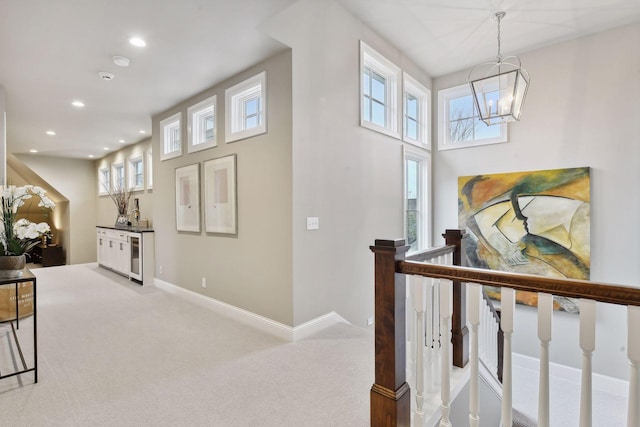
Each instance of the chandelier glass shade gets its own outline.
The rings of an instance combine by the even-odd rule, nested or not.
[[[505,12],[497,12],[495,16],[498,23],[498,55],[496,61],[481,64],[473,68],[469,75],[469,83],[471,87],[475,105],[482,121],[488,125],[511,122],[519,120],[522,112],[522,107],[528,90],[530,79],[528,73],[523,69],[519,58],[515,56],[502,58],[500,52],[500,21],[504,16]]]

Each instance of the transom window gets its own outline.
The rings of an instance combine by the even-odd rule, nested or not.
[[[361,56],[361,126],[398,138],[400,137],[398,130],[398,93],[400,74],[400,70],[397,66],[363,42],[361,40],[360,44]]]
[[[226,90],[225,93],[226,111],[231,113],[226,114],[225,141],[230,142],[261,134],[266,132],[266,72],[263,72]]]
[[[217,146],[216,137],[216,128],[215,124],[216,116],[215,110],[216,106],[216,97],[215,95],[193,106],[188,108],[188,121],[189,137],[188,152],[190,153]]]
[[[363,87],[364,94],[363,105],[364,111],[363,116],[363,120],[370,122],[379,126],[384,127],[386,122],[386,113],[385,108],[386,100],[385,91],[386,79],[374,71],[367,67],[365,67],[363,75],[364,82]]]
[[[110,188],[110,167],[99,168],[98,181],[98,195],[107,195]]]
[[[113,190],[117,192],[125,189],[125,170],[123,161],[112,165],[113,184]]]
[[[439,91],[438,96],[438,113],[439,119],[438,142],[438,149],[443,150],[507,142],[507,125],[503,123],[488,126],[480,120],[472,95],[471,90],[468,84],[462,85]]]
[[[161,160],[165,160],[180,156],[182,154],[181,135],[181,113],[177,113],[172,116],[165,119],[160,122],[161,135]]]
[[[144,189],[144,169],[143,156],[141,155],[129,158],[129,166],[130,188],[134,191],[139,191]]]
[[[431,136],[430,127],[430,114],[431,94],[429,90],[406,73],[403,73],[404,98],[403,113],[403,140],[410,143],[429,149]]]

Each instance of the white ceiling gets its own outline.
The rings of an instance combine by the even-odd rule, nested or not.
[[[0,86],[4,86],[6,99],[8,153],[27,153],[32,148],[45,155],[84,158],[93,155],[98,158],[123,146],[118,141],[123,138],[128,145],[146,138],[151,131],[151,117],[285,48],[256,29],[259,25],[297,0],[0,0]],[[496,56],[496,28],[492,18],[495,11],[504,9],[508,13],[502,24],[502,51],[506,54],[515,54],[560,41],[634,22],[640,22],[640,0],[337,0],[374,30],[402,50],[433,77],[464,69]],[[126,42],[131,35],[139,35],[147,39],[147,48],[135,48]],[[129,68],[120,68],[111,62],[114,55],[124,55],[132,60]],[[113,81],[102,81],[97,75],[100,70],[116,74]],[[80,110],[70,106],[74,99],[82,99],[87,106]],[[52,137],[44,133],[55,129],[56,135]]]

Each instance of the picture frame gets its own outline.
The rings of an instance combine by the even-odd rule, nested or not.
[[[205,210],[205,229],[207,233],[220,234],[237,235],[238,231],[237,216],[237,174],[236,170],[237,160],[237,154],[227,156],[210,160],[204,162],[204,186],[205,194],[204,198]]]
[[[176,202],[176,227],[177,231],[195,232],[200,232],[200,163],[175,168]]]

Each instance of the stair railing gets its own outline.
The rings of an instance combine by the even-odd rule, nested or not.
[[[515,290],[539,292],[538,333],[541,349],[540,385],[538,426],[549,426],[549,375],[548,344],[551,338],[552,295],[581,299],[580,330],[580,345],[583,351],[580,420],[580,427],[591,427],[591,356],[595,346],[595,301],[627,306],[629,326],[640,324],[640,289],[626,286],[614,285],[581,280],[563,279],[417,262],[404,259],[408,249],[403,240],[376,240],[371,249],[375,255],[375,381],[371,390],[371,426],[409,426],[411,418],[410,388],[406,381],[406,346],[405,333],[406,275],[414,275],[439,279],[441,323],[446,325],[452,314],[450,295],[454,292],[453,283],[466,283],[469,291],[469,338],[471,349],[470,409],[469,418],[471,427],[479,425],[478,404],[478,332],[482,299],[480,285],[500,286],[502,297],[500,321],[504,336],[502,426],[512,426],[512,397],[511,338],[514,328]],[[630,373],[627,426],[640,427],[640,334],[628,326],[628,357],[630,362]],[[449,426],[448,409],[448,350],[443,347],[442,397],[440,426]],[[443,327],[442,346],[448,346],[448,328]]]

